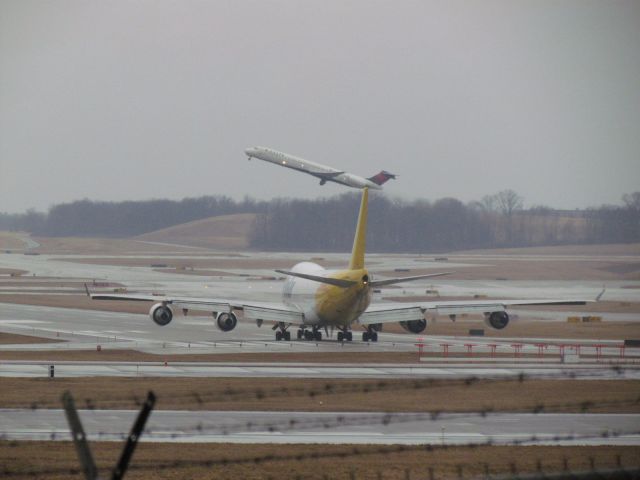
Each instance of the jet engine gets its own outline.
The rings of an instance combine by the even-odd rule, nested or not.
[[[504,311],[498,311],[485,314],[485,324],[495,329],[499,330],[505,328],[509,322],[509,315]]]
[[[173,317],[173,313],[171,309],[168,305],[161,303],[157,303],[150,308],[149,314],[151,318],[157,325],[164,326],[170,323]]]
[[[416,334],[420,333],[424,331],[427,325],[426,319],[418,319],[420,320],[403,321],[399,322],[403,329],[408,332]]]
[[[236,315],[232,312],[226,313],[228,312],[221,312],[217,314],[216,320],[216,324],[219,329],[224,332],[227,332],[232,330],[236,327],[237,323],[237,319]]]

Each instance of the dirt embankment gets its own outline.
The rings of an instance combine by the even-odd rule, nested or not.
[[[258,215],[251,213],[211,217],[182,224],[143,234],[134,238],[138,240],[219,249],[245,249],[249,247],[250,233],[257,216]]]

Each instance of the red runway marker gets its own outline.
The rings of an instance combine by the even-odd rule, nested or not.
[[[520,357],[521,352],[523,345],[524,344],[513,344],[511,345],[514,349],[516,358]]]

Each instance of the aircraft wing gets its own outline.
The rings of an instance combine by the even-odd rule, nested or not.
[[[88,293],[91,298],[97,300],[110,300],[149,301],[168,304],[179,309],[219,312],[230,312],[234,310],[243,310],[245,320],[256,320],[303,324],[303,312],[294,307],[280,302],[246,302],[238,300],[189,297],[181,297],[135,294]]]
[[[518,300],[510,299],[504,300],[471,300],[449,301],[418,302],[414,303],[407,302],[383,303],[371,304],[367,310],[359,317],[358,322],[365,325],[379,323],[389,323],[402,321],[421,320],[426,313],[437,315],[455,315],[467,313],[487,313],[499,311],[504,311],[510,306],[559,305],[583,305],[593,300],[553,299]],[[595,301],[599,300],[599,295]]]

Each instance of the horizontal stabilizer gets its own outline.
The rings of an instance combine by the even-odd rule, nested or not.
[[[438,273],[422,275],[406,277],[398,278],[394,278],[375,281],[370,281],[369,284],[372,287],[377,287],[399,283],[417,280],[429,278],[442,276],[451,274],[454,272],[441,272],[443,273]]]
[[[323,283],[343,288],[347,288],[357,284],[355,281],[325,277],[288,271],[280,270],[275,270],[276,272],[287,275],[301,278],[321,283]]]

